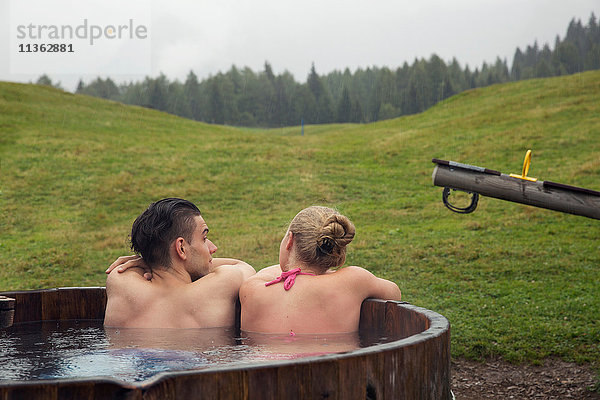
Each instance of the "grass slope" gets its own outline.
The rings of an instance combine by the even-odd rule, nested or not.
[[[126,241],[132,221],[151,201],[168,196],[186,197],[199,205],[211,228],[211,237],[220,248],[218,255],[243,258],[258,268],[277,262],[278,245],[290,219],[301,209],[312,204],[333,205],[356,222],[357,236],[349,248],[348,261],[398,283],[406,301],[441,312],[452,322],[452,355],[479,358],[499,356],[511,361],[537,362],[548,356],[600,365],[600,221],[482,197],[477,211],[467,216],[451,213],[441,205],[441,188],[431,186],[432,156],[509,172],[520,172],[526,149],[534,150],[529,176],[600,190],[600,71],[572,76],[499,85],[460,94],[421,114],[367,125],[307,126],[303,138],[298,127],[268,130],[240,129],[198,123],[158,112],[32,85],[0,83],[0,154],[1,158],[0,229],[0,290],[105,284],[104,268],[118,256],[129,252]]]

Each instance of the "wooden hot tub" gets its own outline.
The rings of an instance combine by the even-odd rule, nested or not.
[[[361,309],[361,328],[375,327],[383,333],[400,339],[388,343],[375,345],[343,353],[230,367],[217,367],[194,371],[163,372],[148,380],[134,383],[104,377],[4,382],[0,384],[0,400],[21,399],[249,399],[437,399],[451,399],[450,382],[450,326],[447,319],[438,313],[402,302],[366,300]],[[0,292],[0,323],[8,325],[14,313],[13,323],[54,320],[103,319],[106,300],[105,288],[100,287],[83,288],[61,288],[27,291]],[[2,299],[2,295],[15,300]]]

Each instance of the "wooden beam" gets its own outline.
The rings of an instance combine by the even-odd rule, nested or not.
[[[534,182],[512,177],[506,174],[485,172],[490,170],[462,167],[457,165],[445,164],[439,160],[434,160],[436,164],[432,177],[434,186],[447,187],[458,190],[477,193],[481,195],[557,211],[596,219],[600,219],[600,192],[549,182],[538,181]]]

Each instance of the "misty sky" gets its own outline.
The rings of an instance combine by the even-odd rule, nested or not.
[[[372,66],[396,68],[406,61],[411,65],[415,58],[429,58],[433,52],[446,61],[456,58],[463,67],[468,64],[472,70],[486,62],[493,63],[498,56],[511,64],[516,47],[523,49],[537,40],[540,46],[547,42],[553,49],[556,36],[564,37],[571,18],[580,19],[585,26],[591,14],[600,15],[600,0],[410,0],[375,0],[370,2],[353,0],[307,0],[299,1],[279,0],[225,1],[183,0],[159,1],[146,0],[151,7],[151,76],[157,76],[161,71],[170,79],[184,80],[191,69],[202,79],[228,69],[234,64],[239,67],[247,66],[256,71],[262,70],[265,60],[269,61],[276,74],[288,69],[298,81],[304,82],[313,62],[319,75],[349,67],[351,71]],[[9,0],[0,0],[0,80],[25,82],[38,79],[35,75],[11,74],[8,66],[9,52]],[[63,87],[72,91],[80,77],[87,83],[96,77],[79,74],[49,74],[53,80],[62,82]],[[143,75],[113,75],[113,81],[142,80]],[[53,0],[45,0],[40,7],[52,7]],[[64,9],[65,18],[69,16],[70,9]]]

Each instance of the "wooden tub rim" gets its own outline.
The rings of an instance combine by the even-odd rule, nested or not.
[[[90,384],[115,384],[120,386],[124,389],[145,390],[151,388],[162,381],[177,377],[237,371],[249,371],[264,368],[276,368],[318,363],[322,363],[375,354],[406,347],[415,346],[426,341],[435,339],[449,332],[450,324],[446,317],[429,309],[413,305],[405,301],[399,301],[375,299],[366,299],[365,302],[371,302],[387,304],[392,304],[423,315],[428,319],[429,326],[426,330],[402,339],[386,343],[374,345],[344,352],[305,357],[294,359],[263,361],[252,363],[236,364],[232,363],[214,367],[175,371],[168,371],[160,372],[145,380],[137,382],[126,381],[113,377],[98,375],[100,376],[68,378],[43,379],[37,380],[6,380],[0,379],[0,387],[11,387],[34,386],[42,384],[50,386],[62,386],[66,384]],[[0,296],[4,295],[11,298],[10,294],[43,291],[105,289],[102,285],[92,287],[63,287],[47,289],[8,291],[0,292]],[[74,320],[98,320],[98,318],[79,318]],[[24,323],[30,322],[34,323],[39,321],[29,321]]]

